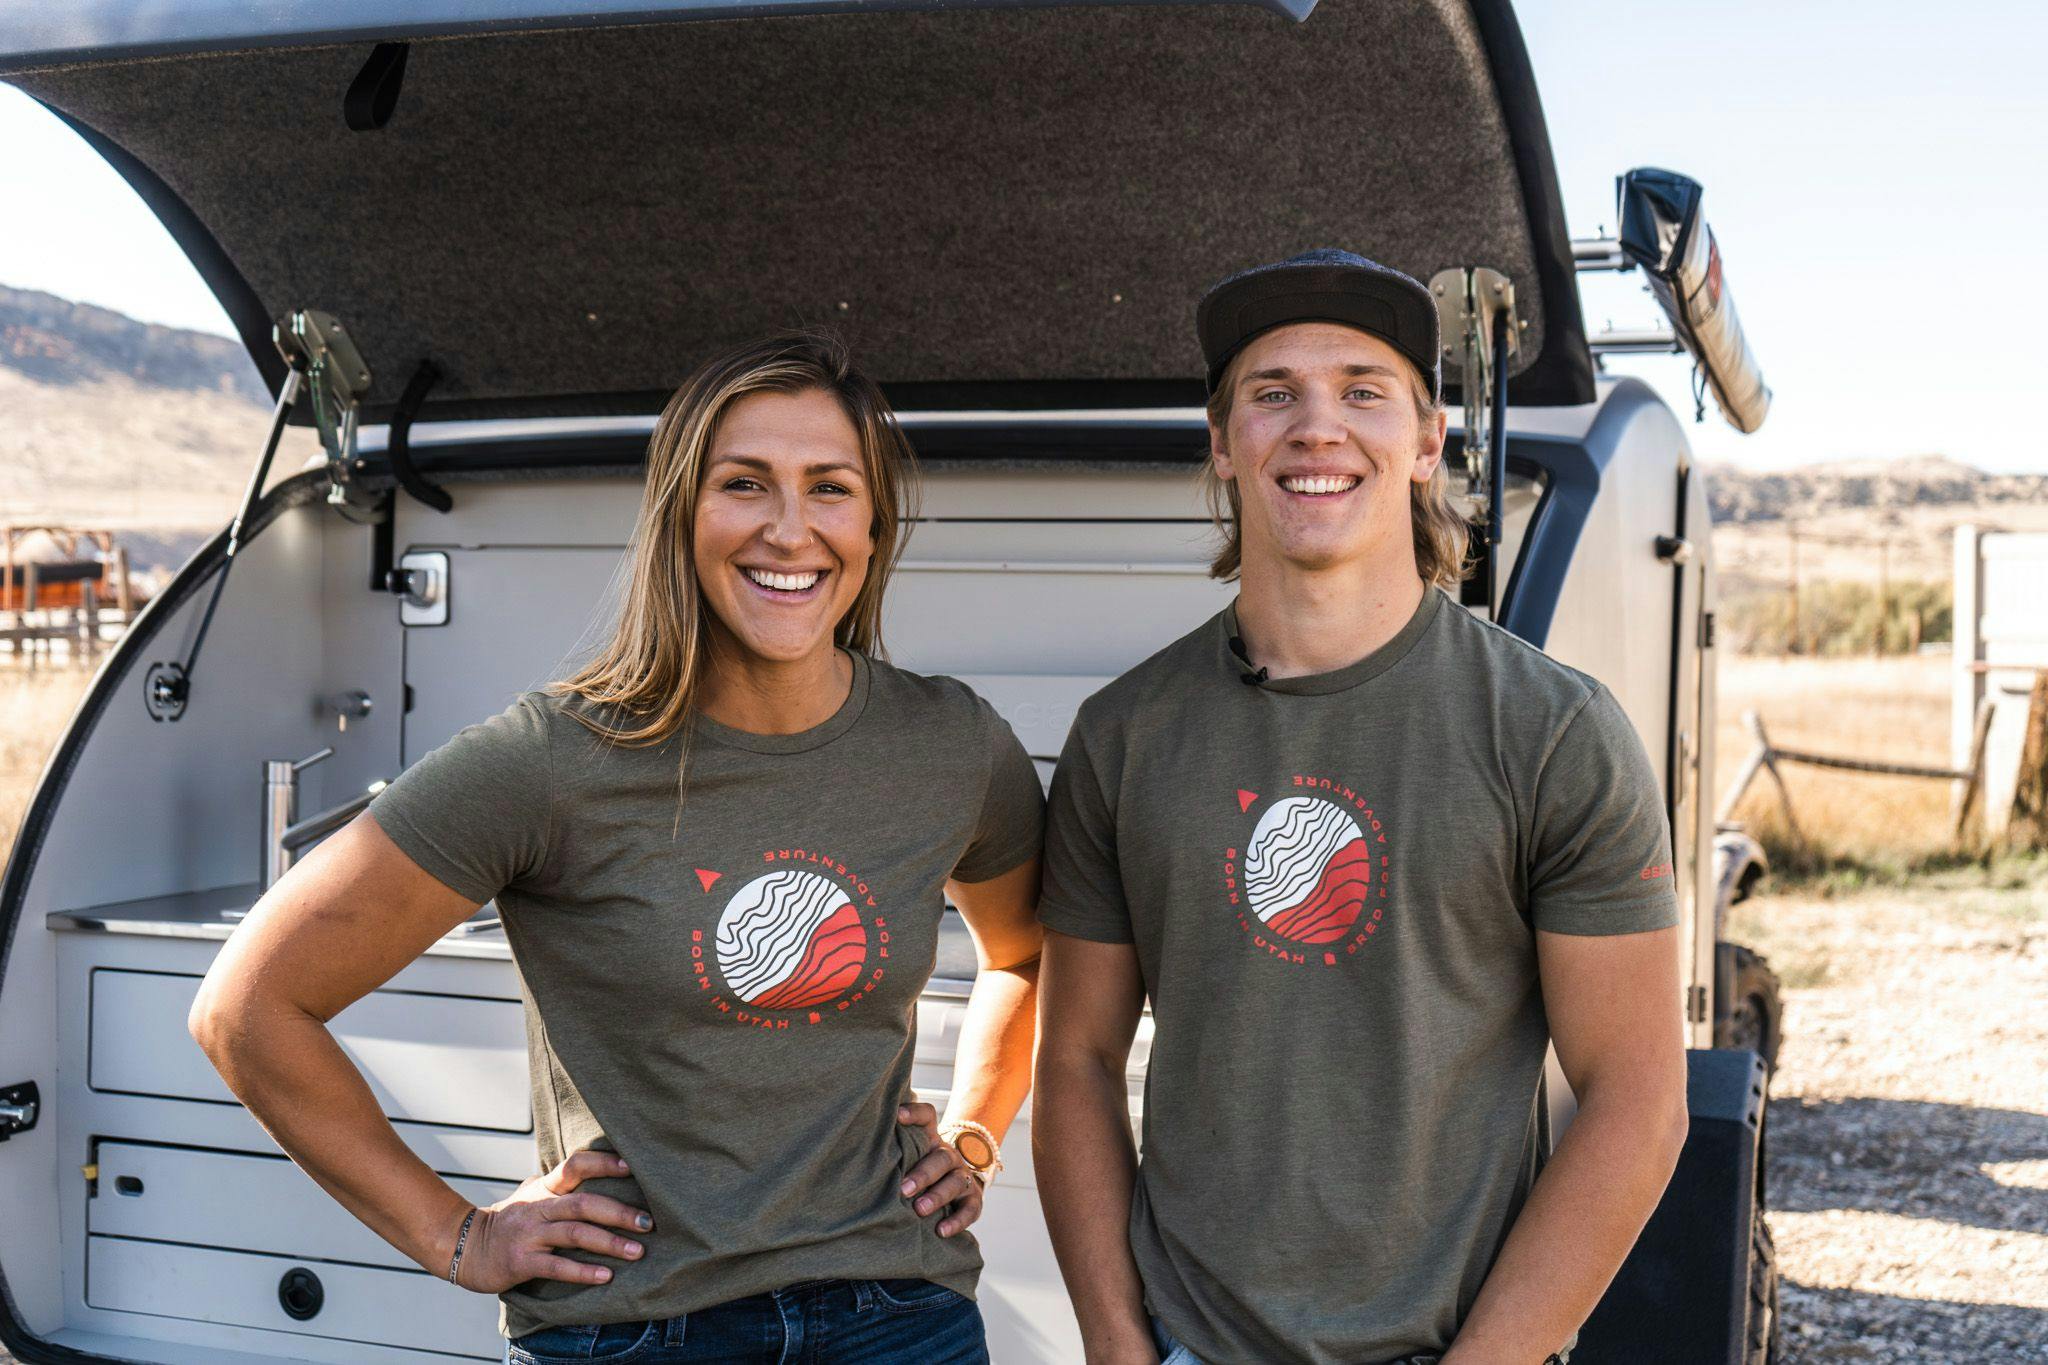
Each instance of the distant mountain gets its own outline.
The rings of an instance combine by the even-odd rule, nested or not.
[[[118,377],[144,387],[229,395],[267,406],[269,394],[239,341],[137,321],[110,310],[69,301],[51,294],[0,286],[0,365],[42,383],[69,386]]]
[[[1716,523],[1748,524],[1816,520],[1860,512],[1876,513],[1876,522],[1897,522],[1909,512],[1942,509],[1951,512],[2048,504],[2048,475],[1991,474],[1941,456],[1823,463],[1787,471],[1756,472],[1725,464],[1708,467],[1710,501]]]
[[[1724,596],[1751,589],[1779,589],[1792,580],[1947,582],[1953,572],[1953,534],[1960,524],[2016,531],[2048,531],[2048,476],[1991,474],[1940,456],[1834,462],[1787,471],[1755,472],[1725,465],[1708,468],[1710,499],[1715,520],[1714,553]]]
[[[270,417],[269,395],[239,341],[139,322],[110,310],[76,303],[45,293],[0,286],[0,525],[56,524],[118,530],[141,562],[176,563],[198,534],[225,525],[261,449]],[[293,472],[317,451],[317,438],[306,428],[287,431],[273,477]]]

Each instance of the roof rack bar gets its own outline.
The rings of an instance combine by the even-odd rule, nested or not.
[[[1634,268],[1634,262],[1623,253],[1618,237],[1573,238],[1571,245],[1576,269],[1581,272],[1606,271],[1622,272]]]
[[[1589,337],[1590,348],[1596,355],[1617,354],[1654,354],[1681,353],[1685,348],[1675,331],[1667,326],[1635,329],[1609,329]]]

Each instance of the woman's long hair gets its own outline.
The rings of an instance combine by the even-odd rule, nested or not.
[[[1424,584],[1452,590],[1467,575],[1470,522],[1450,503],[1448,462],[1441,462],[1425,482],[1410,484],[1410,522],[1417,569]],[[1225,480],[1216,475],[1213,458],[1204,460],[1199,478],[1212,519],[1223,542],[1209,569],[1210,576],[1227,581],[1238,578],[1242,565],[1241,500],[1236,480]],[[1235,358],[1209,400],[1206,415],[1218,430],[1226,429],[1232,406],[1236,365]],[[1412,396],[1419,422],[1426,427],[1435,421],[1440,409],[1415,377],[1411,377]]]
[[[738,347],[703,363],[668,400],[648,445],[645,489],[629,551],[630,577],[616,628],[591,660],[548,690],[588,702],[570,711],[582,724],[615,743],[653,747],[681,734],[687,751],[687,730],[708,660],[710,615],[694,570],[694,525],[704,474],[721,419],[733,403],[752,394],[823,391],[837,398],[859,435],[863,467],[873,506],[873,552],[860,592],[835,629],[835,644],[885,658],[880,626],[883,595],[915,514],[918,476],[912,451],[878,385],[855,367],[844,344],[829,334],[791,332]]]

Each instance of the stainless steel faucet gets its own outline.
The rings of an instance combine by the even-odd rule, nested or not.
[[[299,761],[273,760],[264,763],[263,827],[261,849],[260,889],[267,891],[288,870],[304,849],[342,827],[360,813],[385,786],[384,782],[373,783],[367,790],[330,809],[300,820],[297,815],[299,773],[333,755],[332,747],[325,747]]]

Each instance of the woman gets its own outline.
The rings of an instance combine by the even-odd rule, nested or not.
[[[1034,768],[1006,724],[963,684],[900,671],[877,659],[882,594],[906,533],[913,460],[885,400],[833,340],[797,335],[744,347],[704,365],[671,399],[653,434],[624,607],[610,642],[574,676],[465,731],[414,766],[266,895],[216,961],[193,1008],[192,1030],[235,1092],[293,1158],[366,1224],[431,1272],[502,1299],[509,1360],[965,1362],[988,1358],[973,1290],[981,1260],[969,1235],[999,1140],[1028,1089],[1040,934],[1035,912],[1042,799]],[[323,1024],[494,897],[525,984],[542,1174],[500,1204],[474,1209],[407,1149]],[[934,962],[943,890],[963,912],[980,957],[945,1120],[910,1095],[915,1003]]]

